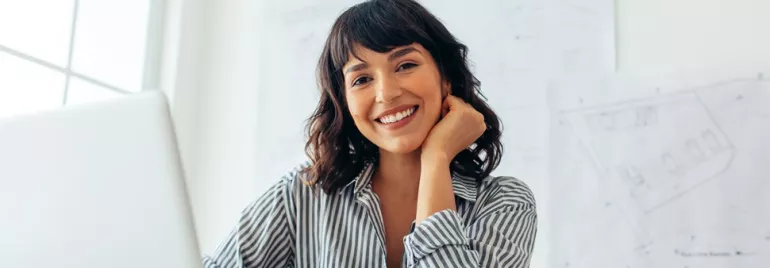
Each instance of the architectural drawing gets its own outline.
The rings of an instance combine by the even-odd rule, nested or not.
[[[594,159],[604,176],[617,178],[628,188],[629,194],[639,208],[646,213],[650,213],[676,199],[713,178],[728,168],[734,156],[734,151],[731,143],[711,117],[709,111],[694,91],[644,100],[610,105],[571,112],[569,117],[578,132],[585,134],[585,142],[590,145]]]
[[[657,88],[651,90],[651,97],[562,111],[557,117],[563,120],[561,129],[570,133],[579,145],[564,151],[580,150],[583,156],[589,158],[589,168],[595,170],[595,178],[588,174],[576,175],[585,189],[571,189],[563,210],[580,209],[580,214],[568,214],[559,220],[572,220],[575,227],[558,232],[560,238],[574,238],[592,246],[577,249],[573,246],[565,246],[568,253],[561,253],[552,267],[761,267],[757,264],[770,262],[770,198],[766,197],[770,191],[770,142],[765,138],[770,136],[770,81],[759,75],[755,78],[730,80],[662,95]],[[557,159],[554,168],[571,167],[576,156]],[[596,198],[596,201],[584,201],[580,205],[569,205],[577,198]],[[603,185],[600,192],[592,193],[597,190],[595,185]]]

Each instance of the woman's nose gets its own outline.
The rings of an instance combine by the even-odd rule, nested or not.
[[[376,101],[380,103],[390,103],[392,102],[403,93],[399,85],[391,75],[380,75],[380,79],[376,79],[376,93],[377,91]]]

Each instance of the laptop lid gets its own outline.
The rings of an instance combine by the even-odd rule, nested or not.
[[[184,180],[166,100],[160,92],[137,94],[105,102],[63,108],[51,111],[0,120],[0,267],[63,267],[67,268],[126,267],[202,267]]]

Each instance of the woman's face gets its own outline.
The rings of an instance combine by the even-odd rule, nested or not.
[[[360,46],[354,47],[360,59],[350,55],[349,60],[343,67],[344,80],[348,107],[357,128],[367,139],[383,150],[395,153],[409,153],[419,148],[428,134],[440,117],[443,92],[450,92],[449,84],[442,80],[435,62],[430,53],[420,44],[414,43],[407,46],[397,47],[385,53],[379,53]]]

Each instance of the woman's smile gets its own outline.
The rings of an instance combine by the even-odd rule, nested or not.
[[[404,105],[389,110],[383,113],[385,115],[379,117],[375,120],[377,126],[386,130],[393,131],[401,129],[412,121],[418,115],[419,105]]]

